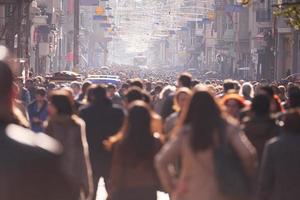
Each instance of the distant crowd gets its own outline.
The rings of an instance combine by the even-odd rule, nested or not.
[[[280,84],[263,81],[212,80],[198,81],[189,73],[171,74],[146,73],[117,69],[109,73],[121,76],[122,84],[118,86],[112,84],[96,85],[89,82],[72,82],[64,85],[46,82],[42,77],[35,77],[25,80],[14,75],[9,65],[4,60],[0,62],[0,199],[13,200],[29,200],[42,199],[51,200],[86,199],[90,200],[95,199],[99,180],[102,176],[110,200],[155,200],[157,191],[163,191],[169,194],[171,200],[293,200],[300,198],[300,89],[297,83]]]

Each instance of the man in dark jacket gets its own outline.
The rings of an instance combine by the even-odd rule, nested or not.
[[[74,200],[79,199],[79,195],[70,183],[64,177],[63,173],[60,171],[58,163],[62,149],[60,144],[55,140],[44,134],[37,135],[29,130],[17,125],[19,121],[14,114],[13,103],[13,74],[7,63],[0,61],[0,200]]]
[[[265,144],[267,141],[273,137],[277,136],[279,133],[279,127],[275,124],[275,119],[271,118],[270,113],[270,98],[266,95],[261,94],[254,97],[251,107],[251,116],[246,118],[243,123],[243,129],[246,135],[250,141],[255,147],[257,151],[258,156],[258,160],[260,163]]]
[[[60,171],[58,163],[60,158],[61,148],[60,144],[53,139],[41,133],[42,134],[37,135],[25,128],[12,124],[5,126],[1,122],[0,129],[0,199],[11,200],[63,200],[75,200],[79,198],[79,190],[73,187],[73,184],[68,182],[64,174]]]
[[[106,88],[103,86],[93,86],[90,88],[91,100],[91,104],[84,108],[80,112],[80,117],[85,121],[86,125],[86,129],[87,139],[89,146],[90,156],[93,173],[94,185],[95,189],[94,190],[96,193],[98,185],[99,178],[103,176],[107,189],[107,181],[109,176],[109,172],[111,160],[111,153],[106,150],[102,142],[107,139],[111,136],[117,133],[120,129],[123,123],[124,117],[124,113],[122,109],[118,107],[112,105],[111,101],[107,98],[106,93]]]
[[[263,157],[259,179],[258,200],[298,200],[300,196],[300,133],[300,115],[299,110],[290,111],[283,117],[284,121],[284,126],[283,128],[284,134],[278,137],[271,139],[266,145]]]

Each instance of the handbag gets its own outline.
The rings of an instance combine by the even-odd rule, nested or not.
[[[230,143],[225,131],[221,131],[219,134],[219,138],[220,142],[214,151],[214,157],[215,173],[217,178],[219,190],[222,194],[230,196],[247,196],[251,195],[251,181],[245,172],[245,170],[241,160],[233,147]]]

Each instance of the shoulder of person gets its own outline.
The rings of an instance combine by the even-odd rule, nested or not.
[[[74,114],[74,115],[71,116],[71,118],[75,124],[80,126],[81,127],[85,126],[85,121],[81,118],[78,116]]]
[[[9,124],[5,129],[5,133],[8,138],[13,141],[25,147],[36,149],[39,149],[54,155],[59,155],[61,154],[63,149],[61,144],[53,138],[43,133],[39,133],[37,134],[28,129],[18,125],[13,124]]]

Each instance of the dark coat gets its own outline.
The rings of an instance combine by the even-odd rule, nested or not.
[[[73,186],[67,180],[61,172],[58,166],[58,162],[60,158],[61,146],[53,139],[43,134],[37,135],[26,129],[17,125],[9,125],[5,130],[5,126],[2,123],[0,130],[0,199],[7,200],[59,200],[75,200],[79,199],[79,194]]]
[[[265,144],[268,140],[274,137],[279,135],[279,127],[276,125],[275,120],[268,116],[260,117],[256,116],[244,121],[243,128],[243,129],[246,135],[250,141],[254,146],[256,148],[258,157],[258,161],[260,162]]]
[[[107,139],[111,136],[117,133],[120,129],[123,123],[124,117],[124,113],[122,109],[114,105],[113,107],[111,103],[103,104],[99,103],[97,104],[91,104],[84,108],[80,112],[80,117],[85,121],[86,125],[86,131],[87,139],[89,147],[90,156],[93,172],[97,177],[97,173],[100,173],[100,176],[109,176],[109,171],[111,159],[111,153],[106,150],[102,142]]]
[[[300,196],[300,135],[285,134],[285,135],[271,139],[266,145],[263,157],[259,180],[259,184],[258,197],[259,200],[298,200]]]
[[[85,193],[86,197],[92,196],[93,191],[93,183],[91,166],[90,162],[89,153],[85,130],[85,122],[75,115],[69,116],[58,115],[49,119],[45,132],[52,137],[59,141],[63,146],[64,150],[62,154],[61,164],[61,168],[65,175],[75,184],[80,188],[82,188]]]

